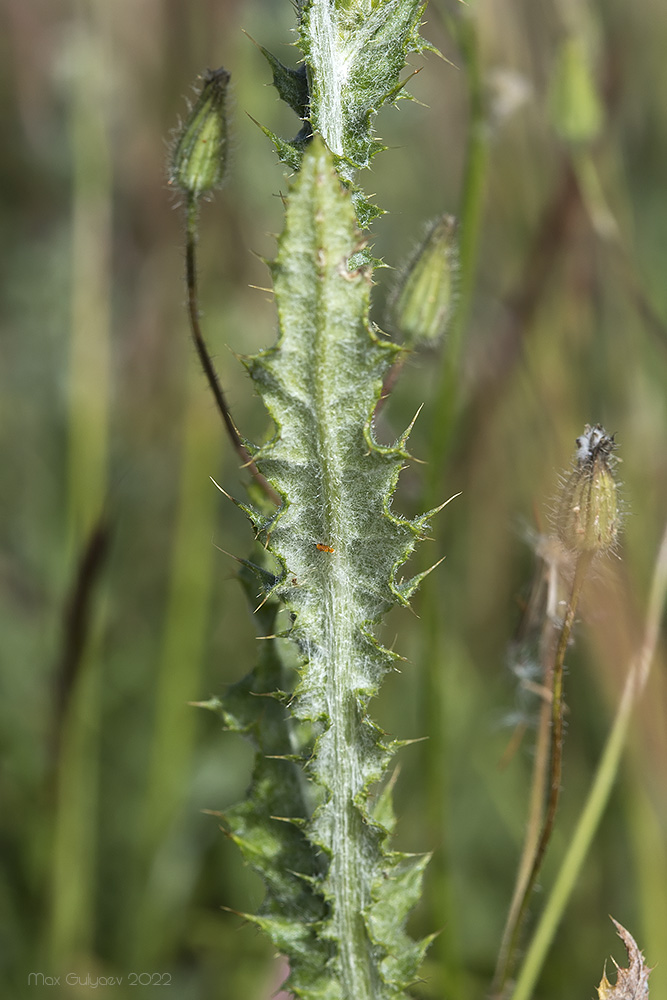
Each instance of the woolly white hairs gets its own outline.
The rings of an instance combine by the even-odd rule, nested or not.
[[[593,459],[601,454],[609,455],[615,446],[613,436],[609,436],[600,423],[592,427],[586,423],[583,435],[576,439],[577,450],[576,455],[577,464],[582,464]]]

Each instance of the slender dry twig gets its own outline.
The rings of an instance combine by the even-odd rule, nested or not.
[[[590,791],[548,900],[522,962],[519,976],[511,1000],[526,1000],[533,995],[534,986],[568,900],[579,877],[583,863],[600,823],[618,772],[632,711],[645,687],[656,651],[667,593],[667,527],[664,532],[656,562],[649,597],[643,639],[636,656],[632,659],[616,715],[597,768]]]
[[[493,996],[501,995],[515,961],[521,930],[530,898],[538,877],[552,833],[560,795],[562,772],[563,738],[563,675],[565,654],[568,646],[585,577],[592,560],[591,552],[583,552],[578,557],[566,613],[561,628],[551,674],[551,703],[543,708],[542,717],[550,718],[551,728],[549,782],[549,791],[540,834],[536,838],[536,827],[543,808],[537,797],[543,788],[543,762],[546,756],[543,738],[540,751],[540,735],[544,736],[547,727],[541,723],[538,735],[538,758],[531,802],[530,819],[512,901],[504,930],[492,991]]]

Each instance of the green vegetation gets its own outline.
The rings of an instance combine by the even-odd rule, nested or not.
[[[293,958],[293,988],[335,998],[343,966],[359,971],[360,954],[340,942],[372,940],[372,960],[354,985],[355,997],[475,1000],[490,990],[521,853],[546,703],[540,688],[570,592],[574,644],[560,643],[565,662],[562,779],[554,830],[522,925],[517,994],[590,997],[614,942],[609,912],[631,931],[651,965],[654,996],[667,989],[667,750],[661,582],[651,583],[667,509],[667,298],[664,280],[666,97],[659,85],[667,29],[658,0],[638,6],[553,3],[546,16],[526,0],[509,9],[433,1],[421,29],[418,3],[381,27],[403,34],[385,63],[372,16],[336,28],[366,42],[338,117],[328,89],[326,33],[309,5],[301,49],[308,57],[314,120],[335,158],[293,116],[305,106],[291,4],[273,1],[186,6],[51,3],[37,16],[10,0],[5,21],[2,312],[2,605],[0,980],[8,997],[87,995],[108,976],[105,997],[131,997],[152,978],[177,998],[268,1000],[288,971],[268,939],[230,910],[251,914]],[[229,132],[210,132],[228,157],[226,186],[212,200],[186,204],[192,253],[197,225],[200,321],[240,437],[230,446],[188,338],[180,214],[164,177],[164,142],[196,70],[225,63]],[[433,218],[457,217],[459,253],[444,341],[407,357],[379,333],[397,298],[401,267]],[[560,534],[581,534],[580,512],[554,498],[583,426],[600,422],[617,437],[621,534],[617,540],[617,489],[602,470],[605,515],[584,534],[613,548],[575,576],[550,541],[553,506]],[[332,766],[321,686],[301,665],[324,633],[320,651],[347,650],[354,704],[340,700],[350,747],[364,750],[342,776]],[[294,438],[272,439],[270,423],[234,353],[242,356],[274,419],[330,461],[319,483],[316,463],[295,475]],[[350,803],[353,853],[343,862],[327,802]],[[259,811],[268,809],[281,833],[255,844],[265,860],[242,867],[236,840],[250,857]],[[238,457],[245,448],[290,508],[281,518]],[[243,512],[220,495],[209,476],[248,508],[261,542],[240,572],[226,553],[249,557],[252,537]],[[297,668],[304,669],[289,725],[280,701],[255,695],[293,687]],[[400,743],[426,738],[401,750],[382,796],[366,795]],[[430,510],[459,491],[402,570]],[[310,326],[340,334],[308,356],[303,340]],[[420,102],[389,108],[411,70],[423,68],[407,87]],[[355,870],[357,897],[343,920],[341,888]],[[413,463],[396,479],[407,446],[402,433],[423,403],[409,440]],[[198,164],[197,198],[221,181]],[[248,732],[268,757],[253,763],[250,743],[220,727]],[[372,638],[365,626],[408,597],[414,611],[390,610]],[[350,271],[321,266],[329,253],[350,258]],[[331,441],[322,438],[324,411],[338,420]],[[383,378],[390,393],[366,426]],[[406,661],[373,692],[397,653]],[[314,751],[308,783],[296,762]],[[418,31],[453,64],[424,51]],[[445,556],[417,593],[411,583]],[[415,978],[424,940],[438,932]],[[371,245],[361,247],[352,208]],[[369,378],[350,379],[349,359]],[[293,404],[307,390],[318,406]],[[276,298],[266,293],[268,259]],[[387,370],[398,352],[401,378]],[[352,588],[362,611],[344,603]]]

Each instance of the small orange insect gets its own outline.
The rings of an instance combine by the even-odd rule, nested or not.
[[[318,551],[330,553],[334,553],[334,547],[332,546],[321,543],[316,543],[316,547]]]

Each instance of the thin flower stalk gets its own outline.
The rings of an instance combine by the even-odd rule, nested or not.
[[[492,990],[494,996],[501,995],[512,972],[520,942],[520,937],[532,893],[537,881],[553,831],[561,790],[563,763],[563,687],[564,663],[585,578],[594,559],[616,545],[619,522],[616,484],[613,472],[615,441],[599,424],[593,427],[586,425],[584,432],[576,441],[577,449],[571,471],[563,478],[554,514],[555,528],[560,542],[576,561],[571,589],[556,648],[551,676],[549,773],[547,798],[539,838],[534,837],[541,806],[537,800],[542,784],[542,766],[544,762],[544,725],[538,731],[538,759],[534,772],[534,783],[530,817],[513,897],[503,934]]]

